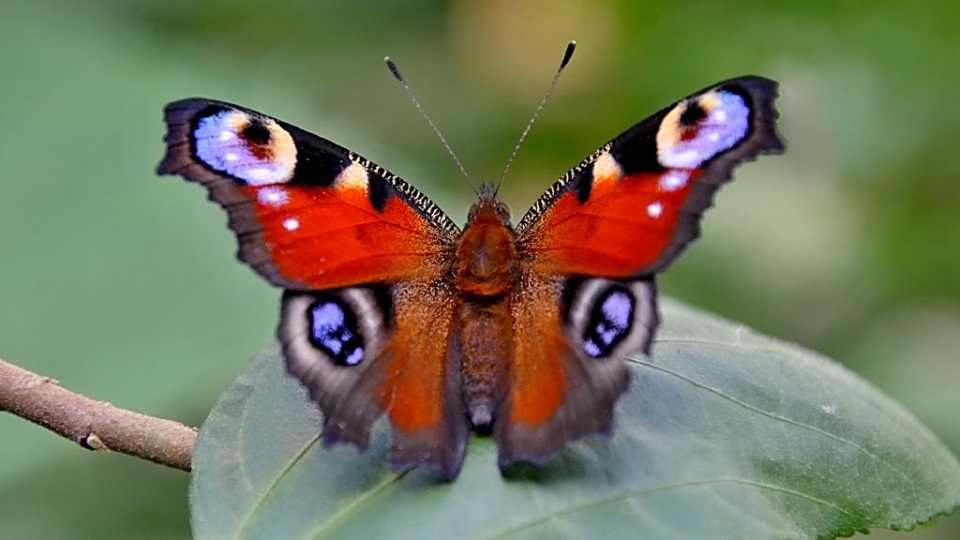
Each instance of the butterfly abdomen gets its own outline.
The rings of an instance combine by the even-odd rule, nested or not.
[[[478,301],[466,301],[461,304],[458,315],[460,332],[453,338],[459,341],[461,387],[465,410],[472,425],[482,429],[487,428],[496,417],[505,394],[503,383],[507,380],[513,347],[512,317],[509,297],[504,297],[492,302]]]

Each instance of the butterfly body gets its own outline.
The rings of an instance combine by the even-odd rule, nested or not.
[[[391,433],[390,459],[395,468],[428,467],[454,478],[459,473],[471,429],[491,433],[498,444],[502,468],[518,461],[545,462],[574,438],[611,431],[614,405],[630,383],[624,356],[649,352],[658,321],[654,275],[666,268],[698,234],[700,217],[738,162],[783,149],[775,130],[775,82],[749,76],[715,85],[670,106],[602,147],[555,183],[513,228],[509,209],[485,183],[462,231],[417,189],[358,155],[290,125],[234,105],[207,100],[178,101],[166,108],[168,153],[158,170],[206,185],[211,199],[223,206],[240,244],[239,258],[274,285],[284,289],[278,333],[289,371],[303,383],[324,414],[323,438],[326,443],[347,442],[365,449],[374,421],[386,415]]]
[[[513,341],[513,322],[510,293],[515,290],[519,267],[514,233],[509,221],[509,210],[495,199],[491,184],[485,184],[481,201],[470,210],[470,218],[458,243],[453,284],[458,293],[455,331],[449,347],[450,351],[459,351],[461,386],[465,408],[473,427],[484,428],[489,426],[504,395],[503,381],[508,380],[512,352],[509,346]]]

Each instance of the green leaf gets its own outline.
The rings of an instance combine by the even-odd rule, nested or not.
[[[386,430],[375,431],[370,452],[361,455],[351,447],[324,448],[318,442],[319,414],[297,382],[286,375],[276,347],[260,355],[226,391],[201,430],[191,488],[195,538],[544,538],[833,538],[875,527],[907,529],[960,507],[960,463],[921,423],[869,384],[829,359],[667,300],[663,302],[664,321],[653,359],[634,359],[632,388],[618,406],[615,433],[610,439],[591,438],[573,444],[545,468],[528,467],[505,480],[496,468],[496,446],[490,438],[473,436],[461,477],[450,484],[423,470],[395,475],[386,464]]]

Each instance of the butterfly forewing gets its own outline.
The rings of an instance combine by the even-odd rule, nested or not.
[[[762,153],[778,153],[784,148],[775,130],[776,112],[773,107],[777,89],[775,82],[758,77],[744,77],[717,84],[671,105],[612,140],[561,178],[535,204],[517,226],[522,249],[542,273],[623,278],[654,274],[666,268],[699,233],[699,222],[719,186],[731,178],[733,167]]]
[[[228,212],[230,225],[240,239],[239,257],[274,285],[289,289],[314,290],[418,278],[436,271],[429,263],[450,250],[460,229],[420,192],[392,174],[336,144],[279,121],[237,106],[208,100],[192,99],[170,104],[166,109],[168,153],[157,170],[162,174],[179,174],[208,188],[210,197]]]

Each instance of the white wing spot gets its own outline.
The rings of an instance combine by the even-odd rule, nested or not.
[[[281,189],[274,187],[261,188],[257,193],[257,198],[260,203],[263,204],[275,207],[279,207],[288,202],[288,196],[286,192]]]
[[[689,179],[689,173],[685,170],[672,170],[660,178],[659,185],[660,189],[667,191],[674,191],[682,188],[686,186]]]
[[[659,202],[654,202],[647,206],[647,212],[650,217],[654,218],[658,218],[662,215],[663,209],[663,205]]]
[[[283,226],[286,230],[291,231],[297,230],[299,228],[300,224],[298,220],[294,218],[289,218],[283,221]]]
[[[235,134],[231,131],[227,130],[222,130],[220,134],[219,139],[221,141],[227,141],[231,140],[235,138]]]
[[[231,152],[225,154],[224,159],[227,161],[235,161],[239,160],[239,156],[235,153]]]

